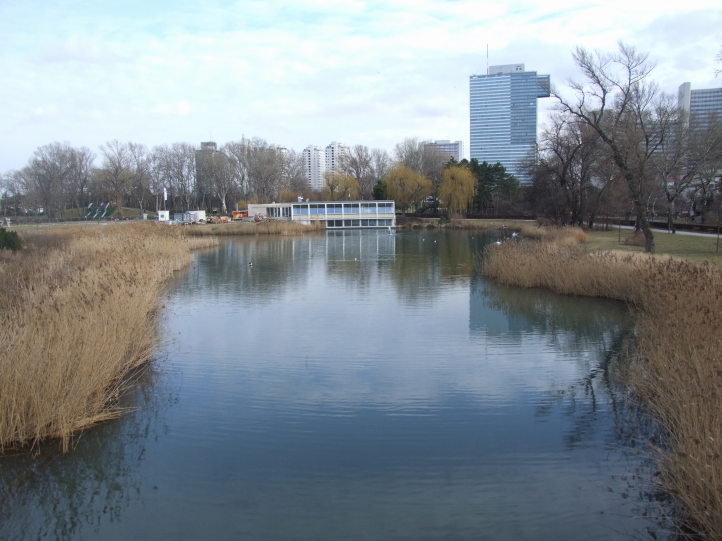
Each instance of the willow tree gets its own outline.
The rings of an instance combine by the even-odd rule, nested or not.
[[[433,186],[430,180],[424,175],[413,170],[404,164],[398,163],[389,170],[384,179],[386,186],[386,196],[394,200],[398,209],[405,213],[412,206],[417,206],[432,193]]]
[[[453,211],[457,211],[468,208],[472,202],[474,195],[476,181],[476,177],[467,167],[459,166],[451,166],[443,169],[441,183],[439,187],[439,198],[446,207],[449,217]]]

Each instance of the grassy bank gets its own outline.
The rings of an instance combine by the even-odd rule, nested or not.
[[[507,242],[489,247],[482,261],[482,271],[485,276],[509,285],[524,287],[542,287],[564,294],[614,298],[629,303],[637,318],[637,347],[630,360],[629,382],[632,392],[666,430],[666,443],[658,456],[663,488],[671,494],[679,505],[685,528],[709,539],[722,539],[722,266],[632,254],[601,252],[588,253],[585,247],[548,242],[536,243]]]
[[[681,233],[673,234],[662,231],[654,231],[655,253],[661,255],[667,255],[673,258],[699,262],[708,261],[722,264],[722,251],[717,252],[717,240],[716,235],[689,235]],[[615,228],[608,231],[598,230],[588,232],[589,241],[587,245],[588,251],[604,251],[639,252],[643,251],[643,246],[635,245],[632,241],[632,230],[628,229],[619,230]]]
[[[126,375],[150,358],[156,343],[154,331],[160,293],[164,283],[173,273],[191,261],[190,251],[194,248],[218,244],[216,238],[191,238],[184,229],[151,223],[127,223],[107,226],[26,230],[21,232],[25,248],[14,254],[3,249],[0,256],[0,451],[51,439],[59,439],[66,450],[73,435],[96,423],[119,415],[118,398],[128,384]]]
[[[325,222],[318,221],[310,225],[304,225],[296,222],[280,221],[266,221],[258,223],[252,222],[242,222],[208,225],[202,225],[186,226],[189,235],[196,236],[223,236],[246,235],[263,235],[267,234],[282,235],[298,235],[310,232],[325,230]]]

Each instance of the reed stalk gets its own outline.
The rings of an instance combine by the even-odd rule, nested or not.
[[[155,328],[161,290],[173,273],[191,262],[191,249],[218,244],[217,238],[191,238],[184,229],[149,223],[119,225],[22,232],[24,248],[18,252],[0,251],[0,451],[35,444],[51,439],[60,439],[63,450],[67,450],[73,435],[99,422],[116,417],[123,413],[119,403],[130,372],[150,359],[157,343]]]
[[[564,294],[614,298],[627,302],[632,308],[637,320],[637,345],[629,360],[629,383],[631,392],[659,422],[667,432],[664,446],[655,450],[659,465],[661,484],[679,506],[680,531],[705,539],[722,540],[722,267],[706,263],[702,264],[635,254],[589,253],[569,239],[561,242],[518,243],[508,242],[488,247],[481,264],[482,275],[509,285],[546,288]]]

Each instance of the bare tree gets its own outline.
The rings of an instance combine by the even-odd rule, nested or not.
[[[569,85],[576,93],[576,101],[568,101],[557,92],[552,92],[559,102],[560,109],[592,128],[609,150],[611,158],[629,188],[638,218],[639,225],[645,236],[645,251],[654,251],[654,238],[649,222],[648,202],[655,175],[651,162],[652,157],[665,142],[668,136],[669,127],[660,116],[661,95],[655,82],[650,80],[650,74],[654,67],[647,54],[638,53],[633,47],[620,43],[618,52],[613,54],[592,53],[581,47],[576,48],[572,57],[584,76],[584,82],[570,81]]]
[[[168,150],[166,146],[155,146],[151,153],[150,178],[148,187],[154,199],[155,212],[161,210],[164,202],[164,197],[166,197],[170,187],[167,181],[165,165],[166,165],[166,160],[164,155]]]
[[[403,139],[405,140],[396,144],[394,148],[394,156],[396,163],[402,164],[412,170],[423,174],[424,168],[424,142],[417,137]]]
[[[451,156],[440,151],[436,145],[428,144],[424,144],[422,156],[422,174],[428,178],[432,183],[433,189],[431,195],[436,202],[439,198],[439,190],[442,180],[442,174],[447,164],[450,160]]]
[[[284,163],[284,188],[297,193],[302,194],[306,192],[308,188],[308,182],[306,178],[305,173],[302,154],[291,149],[285,156]]]
[[[245,140],[240,141],[235,141],[227,142],[221,149],[227,157],[228,161],[229,172],[238,188],[242,197],[247,198],[250,191],[247,168],[247,152]]]
[[[196,174],[195,163],[195,148],[189,143],[173,143],[170,148],[169,179],[174,194],[180,197],[182,202],[182,209],[185,211],[198,206],[197,205]]]
[[[158,189],[165,188],[169,195],[171,210],[188,210],[195,206],[196,201],[195,196],[196,192],[195,183],[196,179],[195,156],[195,147],[188,143],[174,143],[170,145],[154,146],[154,174]],[[180,199],[180,205],[177,204]]]
[[[13,176],[14,171],[10,171],[0,175],[0,202],[2,203],[2,207],[0,209],[2,216],[9,216],[9,206],[11,197],[10,196],[12,188]]]
[[[68,142],[60,143],[56,142],[40,147],[34,152],[26,169],[23,174],[27,191],[32,192],[36,201],[43,207],[48,216],[54,216],[58,211],[61,216],[65,208],[65,198],[72,167],[72,149]]]
[[[722,180],[722,157],[718,154],[716,159],[707,161],[698,169],[692,184],[693,193],[692,200],[692,205],[697,207],[701,215],[702,222],[707,221],[708,215],[714,205],[716,197],[719,197]]]
[[[100,146],[100,150],[102,157],[102,163],[99,173],[99,180],[115,203],[120,217],[123,217],[123,205],[131,187],[134,176],[132,169],[133,165],[133,159],[129,144],[121,142],[117,140],[112,140]]]
[[[149,187],[152,176],[152,156],[148,149],[145,145],[131,142],[127,144],[130,156],[132,177],[130,189],[142,213],[146,207],[146,199],[149,194]]]
[[[231,167],[231,161],[227,155],[222,151],[213,154],[210,160],[204,164],[213,194],[219,199],[221,206],[221,213],[227,214],[228,210],[228,206],[227,202],[229,194],[237,190],[237,186],[235,180]]]
[[[257,138],[250,140],[244,140],[245,146],[244,156],[249,186],[249,196],[259,201],[270,201],[275,198],[284,176],[284,152],[268,144],[265,140]]]
[[[384,178],[389,169],[391,161],[386,150],[375,148],[370,151],[371,155],[371,167],[374,180],[376,182]]]
[[[71,148],[71,165],[68,186],[69,192],[67,197],[72,199],[79,210],[85,207],[88,203],[89,191],[93,177],[93,166],[95,159],[95,155],[88,147]]]
[[[362,199],[371,199],[373,188],[375,182],[372,165],[372,156],[367,146],[361,145],[355,145],[346,153],[341,155],[341,171],[354,177],[359,185],[359,194]]]
[[[529,159],[527,167],[530,171],[533,181],[535,196],[539,199],[536,203],[537,208],[549,217],[563,224],[571,223],[582,226],[587,215],[589,199],[603,189],[604,182],[595,181],[596,166],[603,155],[599,147],[599,138],[596,132],[587,125],[568,113],[557,113],[550,118],[550,122],[540,135],[538,155]],[[543,205],[550,205],[549,209],[545,209]]]
[[[321,191],[322,196],[324,200],[334,201],[354,199],[358,198],[359,184],[353,175],[342,173],[327,171],[324,175],[325,185]]]

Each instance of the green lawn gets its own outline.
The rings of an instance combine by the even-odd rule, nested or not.
[[[654,230],[655,254],[666,255],[680,259],[686,259],[692,261],[708,261],[722,264],[722,245],[720,252],[717,252],[717,240],[716,235],[703,236],[675,234]],[[632,252],[644,252],[643,247],[627,245],[624,241],[632,235],[632,229],[621,229],[621,235],[622,243],[619,242],[619,230],[615,228],[608,231],[586,231],[590,241],[586,245],[589,251],[608,250],[616,250]]]
[[[664,231],[654,230],[655,254],[668,255],[674,258],[700,262],[707,261],[718,263],[722,263],[722,244],[718,253],[716,235],[699,236],[695,235],[671,234]],[[626,240],[632,236],[633,231],[629,229],[621,229],[621,242],[619,242],[619,231],[616,227],[606,231],[597,230],[593,231],[586,231],[589,241],[586,245],[589,251],[614,250],[630,252],[644,252],[643,247],[624,244]],[[503,225],[511,229],[519,227],[524,222],[511,220],[483,220],[487,227],[498,227]]]

